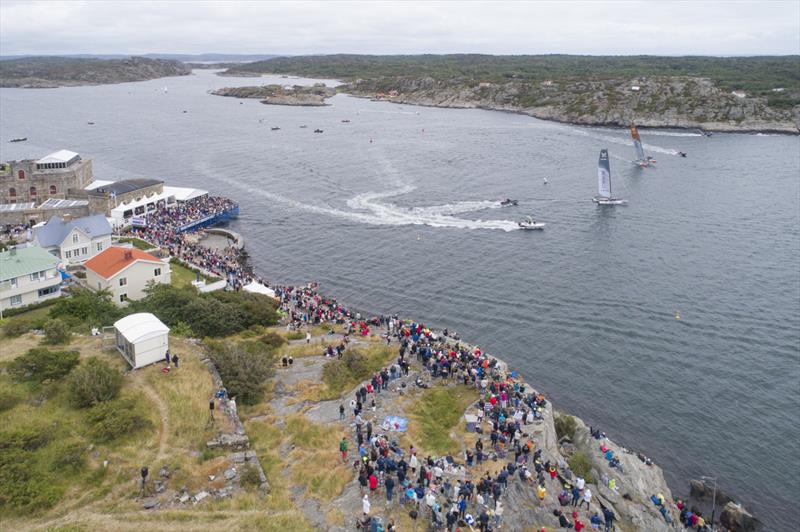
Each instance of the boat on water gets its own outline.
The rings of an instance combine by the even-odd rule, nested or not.
[[[271,127],[272,132],[273,131],[277,131],[280,130],[280,127],[276,127],[278,126],[274,127]]]
[[[348,119],[344,119],[340,121],[343,123],[350,123],[350,120]]]
[[[96,123],[92,121],[88,121],[87,124],[89,125],[93,125]]]
[[[634,123],[631,123],[631,137],[632,137],[636,154],[636,158],[635,163],[641,167],[645,168],[657,162],[655,159],[649,156],[645,156],[640,136],[637,128]]]
[[[300,125],[299,128],[304,129],[308,127],[307,125]]]
[[[537,223],[531,216],[527,216],[523,221],[518,222],[519,228],[523,230],[543,230],[546,225],[545,223]]]
[[[323,130],[321,129],[316,129],[315,128],[314,133],[323,133]]]
[[[615,198],[612,193],[611,182],[611,175],[608,152],[608,149],[601,149],[598,164],[598,195],[593,198],[593,201],[599,205],[623,205],[627,204],[627,200],[619,198]]]
[[[10,139],[9,143],[10,142],[14,143],[19,142],[23,142],[28,140],[27,137],[19,137],[21,138],[16,138]]]
[[[546,185],[548,184],[548,181],[546,177],[544,178],[543,179],[543,184]]]
[[[518,206],[518,200],[516,200],[507,198],[501,201],[500,200],[500,205],[504,207],[509,206]]]

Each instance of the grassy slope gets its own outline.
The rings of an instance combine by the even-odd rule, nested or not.
[[[412,405],[406,408],[406,412],[411,412],[408,436],[422,451],[437,455],[456,454],[461,451],[461,443],[450,436],[451,431],[459,425],[465,409],[472,403],[477,400],[478,396],[474,389],[461,386],[454,387],[434,387],[427,390],[414,401]]]

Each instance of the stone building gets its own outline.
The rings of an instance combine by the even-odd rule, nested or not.
[[[132,215],[137,216],[154,209],[159,197],[164,193],[164,182],[159,180],[147,178],[137,178],[118,181],[83,192],[89,203],[89,209],[91,213],[102,213],[109,217],[113,208],[123,205],[131,205]]]
[[[72,192],[81,191],[93,181],[92,161],[82,159],[78,153],[66,150],[60,150],[37,160],[10,161],[0,165],[0,203],[12,204],[33,202],[37,205],[49,199],[66,199],[71,197]]]

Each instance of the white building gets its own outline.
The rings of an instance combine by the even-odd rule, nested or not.
[[[53,216],[44,224],[34,228],[33,245],[43,248],[63,261],[73,264],[85,262],[98,253],[111,246],[111,240],[112,228],[105,216],[99,214],[73,220]]]
[[[128,363],[135,369],[164,360],[169,347],[169,328],[151,313],[136,313],[125,317],[114,323],[116,342],[116,347]]]
[[[171,279],[171,272],[169,263],[143,251],[133,248],[112,246],[101,252],[85,263],[86,273],[86,282],[90,288],[98,290],[109,290],[115,303],[120,306],[127,306],[127,301],[142,299],[145,295],[145,290],[150,282],[162,284],[169,284]]]
[[[27,247],[25,248],[14,248],[0,253],[0,311],[28,305],[61,296],[60,286],[62,279],[57,267],[60,260],[39,247]]]

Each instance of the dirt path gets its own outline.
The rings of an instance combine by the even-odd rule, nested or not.
[[[143,378],[141,373],[137,373],[132,380],[136,383],[137,387],[143,391],[150,401],[156,405],[161,419],[161,428],[159,434],[158,449],[155,461],[160,462],[166,460],[168,456],[167,451],[168,437],[170,428],[169,411],[168,406],[148,382]]]

